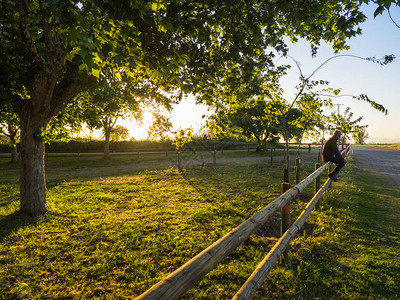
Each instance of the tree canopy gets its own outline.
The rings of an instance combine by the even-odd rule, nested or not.
[[[266,144],[275,144],[283,134],[283,121],[281,112],[288,109],[288,105],[283,102],[277,102],[270,99],[260,99],[251,99],[245,103],[233,105],[224,110],[220,110],[210,117],[208,124],[209,133],[214,136],[218,136],[225,137],[230,136],[237,139],[242,139],[250,141],[255,139],[258,144],[257,151],[265,148]],[[300,118],[301,112],[296,108],[292,108],[288,113],[287,122],[289,126],[288,130],[292,137],[296,134],[297,125],[295,125],[296,120]]]

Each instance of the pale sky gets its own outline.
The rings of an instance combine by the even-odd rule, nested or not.
[[[330,61],[316,73],[312,79],[317,80],[328,80],[332,88],[342,88],[342,94],[349,94],[353,95],[366,94],[371,99],[385,106],[389,112],[387,116],[373,108],[365,102],[361,102],[350,97],[342,97],[333,99],[333,103],[340,104],[339,109],[343,112],[346,107],[350,107],[350,111],[354,114],[353,119],[363,116],[361,124],[368,125],[367,131],[370,137],[368,142],[400,142],[400,29],[390,19],[386,11],[375,19],[373,17],[374,8],[368,7],[365,11],[368,18],[361,26],[363,34],[348,41],[351,50],[341,52],[340,54],[347,54],[365,57],[373,57],[380,58],[386,55],[393,54],[397,57],[393,62],[384,66],[363,60],[347,57],[339,57]],[[304,75],[309,75],[328,58],[335,55],[328,45],[322,46],[315,58],[311,58],[309,45],[305,42],[300,42],[290,48],[289,54],[299,61]],[[292,82],[298,83],[299,70],[294,66],[282,85],[289,94],[288,98],[293,97]],[[400,25],[400,8],[391,9],[392,18]],[[291,61],[281,59],[286,63]]]
[[[361,25],[363,31],[362,35],[348,41],[350,50],[339,53],[367,57],[374,57],[379,58],[392,53],[397,57],[392,63],[385,66],[355,58],[343,57],[333,59],[316,73],[311,79],[318,80],[326,80],[330,81],[330,87],[342,89],[342,94],[360,95],[365,93],[371,99],[385,106],[390,111],[387,116],[371,107],[368,103],[359,101],[348,97],[344,97],[333,99],[334,104],[340,104],[339,109],[342,113],[346,107],[350,107],[350,111],[354,113],[353,119],[363,116],[361,124],[368,125],[367,131],[370,137],[367,141],[376,143],[395,142],[400,142],[400,28],[393,23],[386,12],[374,19],[373,16],[374,8],[368,6],[365,10],[368,20]],[[299,62],[304,75],[309,75],[327,59],[335,55],[328,44],[321,46],[316,57],[312,58],[310,48],[307,42],[302,41],[290,47],[289,54]],[[196,131],[205,121],[200,117],[207,112],[206,108],[195,105],[192,97],[184,100],[174,110],[172,114],[172,121],[175,129],[191,127]],[[299,71],[291,59],[281,58],[276,63],[283,64],[293,64],[292,68],[288,75],[281,82],[288,100],[294,97],[295,93],[294,87],[298,84]],[[140,129],[135,123],[119,122],[129,128],[131,135],[137,139],[144,139],[147,135],[146,121]],[[392,18],[400,25],[400,8],[396,7],[391,9]]]

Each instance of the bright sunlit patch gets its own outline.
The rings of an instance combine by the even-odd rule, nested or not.
[[[205,119],[202,118],[203,115],[207,115],[208,111],[206,105],[199,105],[195,103],[194,97],[189,97],[185,99],[179,104],[175,107],[171,115],[172,125],[173,123],[174,130],[178,130],[179,128],[183,128],[183,129],[187,128],[192,127],[195,132],[202,126],[205,124]]]
[[[175,106],[175,107],[171,113],[164,111],[163,114],[169,118],[173,126],[171,130],[173,132],[181,128],[184,129],[191,127],[195,133],[205,124],[205,120],[201,116],[209,114],[205,105],[196,105],[194,97],[188,97],[183,99],[181,103]],[[130,138],[134,138],[136,140],[142,140],[147,138],[149,129],[153,123],[154,119],[153,114],[149,111],[144,111],[142,121],[138,122],[133,118],[129,119],[129,118],[119,120],[117,124],[128,128],[130,134]]]
[[[148,134],[149,127],[152,125],[153,121],[153,117],[152,113],[148,111],[144,111],[142,117],[143,117],[141,121],[138,121],[133,118],[129,119],[129,118],[124,119],[117,122],[120,125],[126,127],[129,131],[130,137],[135,139],[136,140],[142,140],[147,138]]]

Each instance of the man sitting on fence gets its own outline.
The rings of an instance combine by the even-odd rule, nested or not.
[[[333,172],[329,173],[328,176],[332,181],[336,182],[338,181],[337,176],[337,175],[342,168],[347,162],[345,158],[341,155],[340,151],[339,151],[337,143],[342,133],[341,131],[337,129],[331,138],[327,140],[323,147],[322,154],[322,158],[324,162],[328,162],[330,161],[336,164],[337,165]]]

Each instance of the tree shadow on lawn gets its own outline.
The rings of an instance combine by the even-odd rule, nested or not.
[[[19,229],[25,227],[29,225],[35,224],[39,221],[39,217],[40,216],[23,212],[22,212],[18,210],[11,214],[4,216],[0,217],[0,242],[2,241],[8,236]]]

